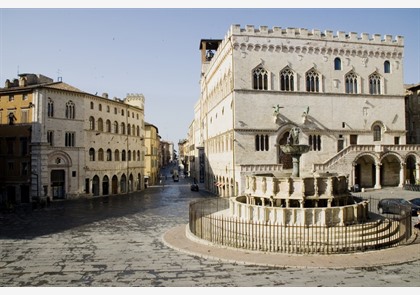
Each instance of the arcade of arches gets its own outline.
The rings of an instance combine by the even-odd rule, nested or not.
[[[392,187],[401,187],[406,183],[414,184],[419,178],[419,162],[415,154],[409,154],[404,158],[397,154],[389,153],[380,156],[374,153],[362,153],[352,162],[352,175],[351,175],[354,184],[362,188],[375,188],[377,189],[385,186]]]
[[[132,173],[128,178],[128,183],[127,178],[124,173],[119,180],[115,174],[110,180],[107,175],[103,176],[101,181],[100,176],[96,175],[92,178],[91,187],[91,192],[93,196],[116,194],[127,193],[132,192],[135,190],[141,190],[141,176],[139,173],[135,181]],[[85,187],[86,193],[89,193],[90,186],[89,183],[89,179],[86,179],[86,183]]]

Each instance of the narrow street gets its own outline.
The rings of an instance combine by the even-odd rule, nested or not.
[[[173,182],[168,169],[163,171],[167,178],[163,185],[150,186],[145,191],[125,195],[93,198],[89,200],[82,200],[54,202],[51,207],[32,211],[26,214],[21,213],[0,215],[0,286],[5,287],[36,286],[103,287],[240,287],[276,286],[297,287],[341,286],[400,287],[408,286],[419,287],[420,261],[383,267],[336,270],[330,269],[280,268],[246,265],[202,258],[177,251],[166,246],[161,237],[170,229],[188,222],[188,204],[192,201],[213,196],[202,189],[197,193],[190,190],[191,179],[180,177],[179,182]]]

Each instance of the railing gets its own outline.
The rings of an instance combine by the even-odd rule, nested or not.
[[[192,234],[201,239],[218,245],[242,249],[269,252],[304,254],[324,254],[358,252],[391,247],[401,244],[408,240],[411,235],[411,216],[408,212],[403,215],[379,215],[376,209],[378,200],[369,199],[371,221],[359,224],[330,226],[324,225],[319,226],[315,225],[282,225],[271,222],[251,221],[232,217],[227,214],[229,206],[229,199],[215,198],[191,203],[189,210],[189,229]]]

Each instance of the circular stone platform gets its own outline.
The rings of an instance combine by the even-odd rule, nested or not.
[[[163,234],[163,241],[169,247],[187,254],[204,258],[224,261],[232,263],[278,267],[299,268],[332,268],[336,269],[359,268],[364,268],[391,265],[396,265],[409,262],[420,261],[420,242],[419,231],[415,230],[408,244],[391,248],[379,250],[345,254],[320,255],[316,254],[310,255],[305,255],[261,252],[222,247],[210,243],[197,238],[189,232],[188,225],[182,225],[173,228]]]

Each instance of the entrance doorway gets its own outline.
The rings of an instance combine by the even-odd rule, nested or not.
[[[65,197],[65,171],[63,170],[52,170],[51,173],[51,181],[52,195],[53,199],[64,199]]]

